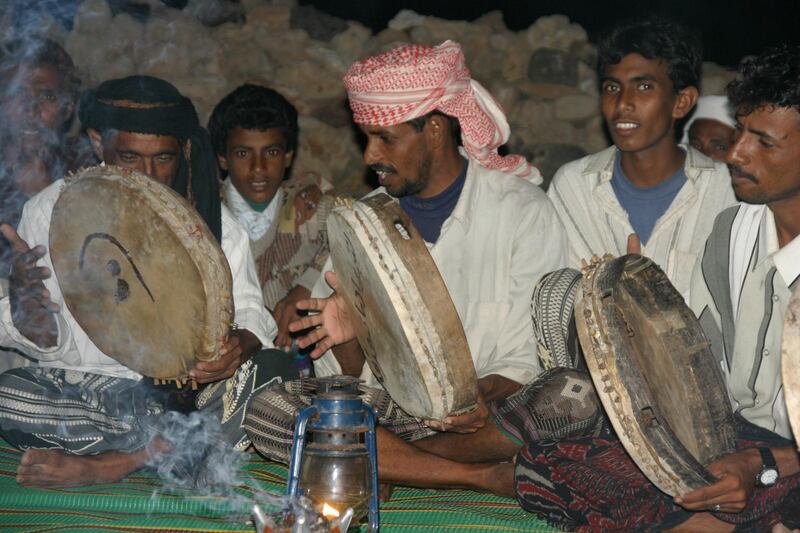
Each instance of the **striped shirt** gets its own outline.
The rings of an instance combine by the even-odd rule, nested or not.
[[[693,275],[691,305],[710,341],[725,377],[733,409],[754,424],[789,438],[791,434],[784,400],[781,372],[781,342],[784,315],[792,292],[800,275],[800,236],[780,249],[773,214],[765,205],[742,204],[726,210],[717,218],[702,258]]]

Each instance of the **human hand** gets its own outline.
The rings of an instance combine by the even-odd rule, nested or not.
[[[641,242],[639,236],[635,233],[631,233],[628,237],[627,241],[626,254],[641,254]]]
[[[315,343],[317,347],[309,354],[313,358],[318,358],[333,347],[355,339],[355,327],[347,309],[347,305],[343,297],[338,291],[338,280],[335,273],[328,271],[325,275],[326,281],[335,292],[329,297],[324,299],[311,298],[304,300],[300,300],[296,305],[298,309],[316,312],[289,324],[289,331],[294,332],[309,330],[306,334],[297,338],[298,347],[305,348]]]
[[[302,300],[306,300],[310,298],[310,290],[301,286],[296,286],[281,300],[276,304],[273,313],[278,329],[278,333],[274,341],[276,348],[282,348],[287,352],[291,346],[292,342],[291,333],[289,329],[289,324],[297,321],[302,318],[298,312],[297,303]]]
[[[245,329],[238,329],[232,331],[228,338],[221,343],[217,359],[210,361],[198,361],[193,369],[189,371],[189,376],[200,384],[210,383],[231,377],[236,371],[261,345],[257,337],[251,332]]]
[[[50,278],[52,274],[49,268],[35,265],[46,253],[45,246],[36,246],[32,250],[9,224],[0,224],[0,232],[10,242],[12,253],[12,267],[9,276],[9,294],[13,325],[26,337],[40,346],[54,346],[57,341],[57,326],[54,314],[60,310],[60,306],[51,300],[49,291],[45,288],[43,280]]]
[[[756,449],[749,449],[727,455],[709,465],[706,469],[719,480],[709,486],[700,488],[685,495],[675,497],[673,502],[690,511],[714,511],[736,513],[745,509],[754,491],[756,476],[760,473],[762,465],[761,457]]]
[[[455,416],[447,416],[443,421],[427,419],[424,422],[427,427],[436,431],[445,431],[459,433],[473,433],[485,426],[488,418],[488,409],[482,396],[479,392],[475,409],[463,414]]]

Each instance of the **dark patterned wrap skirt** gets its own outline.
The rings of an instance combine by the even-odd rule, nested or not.
[[[522,507],[564,530],[586,532],[662,531],[678,525],[690,518],[692,514],[673,503],[672,497],[662,492],[645,477],[627,453],[612,430],[606,425],[600,436],[527,442],[516,458],[515,482],[517,497]],[[736,531],[768,532],[774,523],[781,522],[790,527],[800,527],[800,474],[783,478],[773,487],[757,488],[748,507],[742,513],[714,513],[718,519],[737,525]],[[756,446],[792,446],[790,442],[737,416],[738,449]]]

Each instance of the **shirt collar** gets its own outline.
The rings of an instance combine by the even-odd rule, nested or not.
[[[455,207],[449,218],[453,218],[466,225],[470,224],[472,214],[475,210],[475,204],[477,201],[477,195],[475,189],[476,180],[475,174],[478,170],[479,163],[469,158],[462,148],[459,148],[460,154],[468,160],[466,179],[460,195]]]
[[[800,236],[796,237],[784,247],[780,248],[774,216],[771,210],[767,207],[764,211],[759,237],[759,258],[771,258],[777,270],[788,287],[800,276]]]
[[[254,211],[232,183],[232,179],[227,179],[222,182],[222,194],[228,207],[232,212],[240,225],[247,233],[251,241],[256,241],[266,234],[269,229],[274,226],[277,221],[279,210],[283,202],[283,188],[279,187],[268,207],[262,212]]]
[[[612,145],[611,147],[596,153],[590,156],[583,174],[585,175],[599,173],[600,177],[599,182],[602,183],[610,182],[612,178],[615,160],[618,151],[616,147]],[[704,169],[713,171],[715,167],[714,161],[692,147],[685,145],[678,146],[686,152],[686,158],[684,164],[684,169],[688,181],[695,182]]]

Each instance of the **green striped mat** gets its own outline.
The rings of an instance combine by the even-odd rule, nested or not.
[[[191,490],[165,489],[155,475],[146,472],[133,475],[119,483],[69,489],[25,489],[16,484],[15,475],[20,453],[0,440],[0,532],[73,532],[108,531],[163,532],[227,532],[254,531],[248,515],[255,493],[262,490],[274,494],[283,494],[287,467],[266,461],[254,454],[249,455],[242,473],[250,486],[241,486],[224,496],[205,496]],[[381,531],[392,532],[421,531],[479,531],[550,532],[555,530],[523,511],[513,500],[465,491],[421,490],[397,487],[390,501],[381,504]]]

